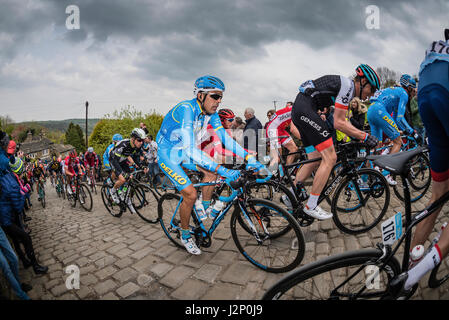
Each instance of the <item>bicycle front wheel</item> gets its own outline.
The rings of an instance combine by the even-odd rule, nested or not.
[[[423,154],[419,154],[409,161],[410,169],[407,179],[409,183],[410,190],[411,202],[415,202],[421,199],[425,195],[429,188],[431,184],[431,175],[430,162],[427,156]],[[397,184],[393,186],[394,194],[402,201],[404,201],[403,189],[402,180],[399,176],[393,176]]]
[[[82,183],[79,187],[79,194],[78,192],[79,201],[82,207],[87,211],[91,211],[93,206],[92,196],[87,185],[83,184]]]
[[[276,283],[266,292],[262,298],[264,300],[350,300],[387,299],[391,298],[388,291],[388,284],[391,279],[400,273],[400,265],[396,258],[392,257],[383,269],[379,269],[383,263],[375,262],[382,256],[383,252],[378,249],[365,249],[345,253],[325,258],[321,260],[306,265],[290,273]]]
[[[103,185],[101,188],[101,194],[103,202],[108,212],[114,217],[118,218],[122,216],[123,212],[123,211],[118,203],[117,205],[113,200],[111,196],[109,187],[107,185]]]
[[[279,273],[289,271],[298,266],[304,257],[305,247],[305,241],[301,230],[298,223],[293,216],[274,203],[270,201],[262,199],[248,199],[246,208],[247,214],[239,210],[235,210],[232,215],[230,224],[232,237],[238,249],[249,262],[258,267],[268,272]],[[288,231],[281,236],[273,237],[271,236],[280,232],[280,230],[285,231],[288,227]],[[252,233],[247,233],[249,229]]]
[[[139,217],[146,222],[151,223],[158,223],[158,213],[157,208],[158,202],[158,198],[155,192],[149,189],[146,197],[145,192],[145,188],[142,186],[138,186],[135,190],[136,196],[139,196],[138,192],[143,192],[144,198],[139,200],[144,202],[142,204],[138,209],[135,205],[136,211]],[[134,198],[132,198],[132,202],[134,203]]]
[[[331,210],[333,214],[333,219],[338,228],[342,231],[349,234],[356,234],[365,232],[376,226],[381,220],[385,214],[388,208],[390,200],[390,191],[388,183],[383,175],[377,171],[372,169],[365,168],[359,170],[353,175],[349,175],[340,183],[335,192],[332,202]]]
[[[185,250],[185,248],[181,241],[181,220],[180,215],[181,195],[174,193],[166,193],[159,199],[158,204],[158,215],[159,221],[164,232],[171,242],[176,245],[176,246]],[[192,224],[192,217],[191,217],[189,229],[192,230],[195,228]]]

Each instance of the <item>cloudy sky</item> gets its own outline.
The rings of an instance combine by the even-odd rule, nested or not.
[[[89,117],[101,117],[129,104],[146,113],[155,111],[164,114],[179,101],[193,98],[192,90],[195,79],[206,74],[218,76],[224,81],[227,90],[221,106],[231,108],[241,117],[246,107],[253,107],[263,124],[266,120],[266,111],[274,106],[283,107],[287,101],[294,100],[299,83],[327,74],[352,75],[357,64],[366,62],[376,68],[384,66],[401,73],[417,74],[426,49],[431,41],[443,38],[443,27],[449,27],[449,0],[416,1],[346,0],[165,0],[0,0],[0,115],[8,115],[16,121],[69,119],[85,117],[84,101],[89,101]],[[68,30],[66,22],[73,23],[71,12],[65,13],[69,4],[79,7],[79,29]],[[379,10],[378,21],[375,12],[366,9],[370,5],[375,5]],[[377,21],[379,29],[367,29]]]

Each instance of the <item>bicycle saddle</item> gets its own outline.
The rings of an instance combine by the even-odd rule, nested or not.
[[[412,150],[401,152],[396,153],[392,155],[371,155],[366,158],[369,160],[373,160],[375,165],[381,168],[386,169],[395,174],[405,174],[407,169],[405,165],[410,159],[426,150],[426,148],[422,147],[418,147]]]

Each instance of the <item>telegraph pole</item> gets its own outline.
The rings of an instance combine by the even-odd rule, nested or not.
[[[88,102],[87,100],[85,104],[86,108],[86,124],[85,131],[86,139],[85,137],[86,141],[86,149],[88,146]]]
[[[276,103],[278,101],[273,101],[274,105],[274,109],[277,110]]]

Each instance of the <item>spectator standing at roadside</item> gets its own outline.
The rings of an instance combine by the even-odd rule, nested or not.
[[[148,163],[149,172],[151,176],[155,177],[159,172],[159,168],[157,160],[157,155],[158,147],[157,143],[153,140],[153,137],[154,136],[150,135],[145,139],[144,150],[147,150],[145,157],[147,159]]]
[[[0,225],[13,242],[18,255],[23,263],[25,268],[32,266],[35,273],[40,274],[47,273],[49,267],[44,267],[38,264],[34,251],[31,237],[25,231],[17,220],[24,207],[24,195],[21,194],[19,184],[10,167],[6,151],[9,143],[8,135],[4,132],[0,131],[0,186],[1,190],[0,195]],[[20,243],[24,245],[25,251],[28,258],[27,260],[20,247]]]
[[[348,118],[349,118],[352,125],[358,129],[363,131],[365,127],[366,122],[366,118],[367,108],[364,106],[359,98],[355,97],[355,98],[351,100],[348,110]]]
[[[251,150],[257,152],[258,146],[258,137],[260,130],[264,129],[261,123],[255,116],[255,112],[253,108],[246,108],[244,114],[246,121],[246,123],[243,134],[244,134],[244,149]]]
[[[245,127],[245,123],[243,121],[241,117],[236,117],[234,123],[233,121],[232,130],[233,137],[239,145],[243,146],[243,132]]]

